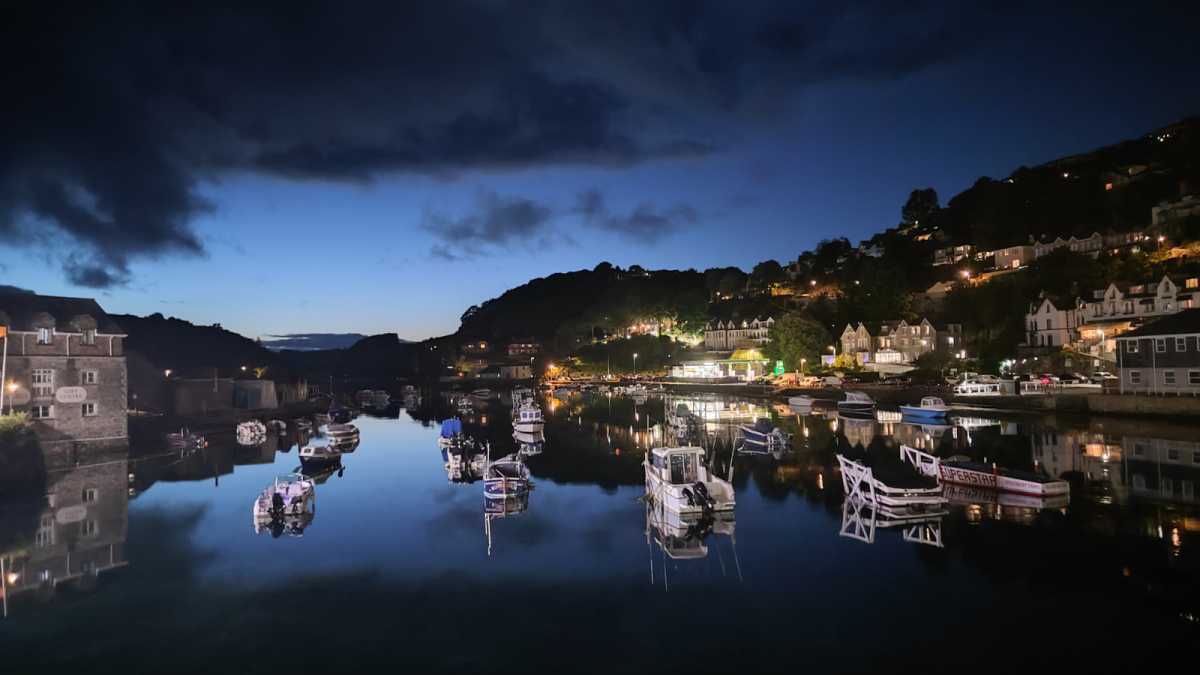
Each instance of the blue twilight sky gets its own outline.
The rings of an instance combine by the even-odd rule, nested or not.
[[[414,339],[452,332],[463,309],[537,276],[609,263],[660,268],[749,267],[769,257],[785,263],[823,238],[846,236],[855,241],[896,223],[909,190],[933,186],[944,202],[977,179],[1135,136],[1200,112],[1197,42],[1177,8],[1151,3],[1105,11],[927,3],[858,3],[839,10],[793,3],[581,3],[570,6],[467,1],[346,13],[333,4],[297,18],[266,9],[196,15],[105,9],[66,24],[32,13],[13,22],[22,32],[7,49],[33,49],[32,67],[8,84],[18,101],[0,116],[0,282],[49,294],[96,296],[110,312],[173,315],[199,323],[217,323],[248,336],[317,332],[393,332]]]

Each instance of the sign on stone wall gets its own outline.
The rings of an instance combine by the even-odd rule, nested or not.
[[[87,397],[87,390],[82,387],[61,387],[55,393],[55,400],[59,403],[67,404],[83,402]]]

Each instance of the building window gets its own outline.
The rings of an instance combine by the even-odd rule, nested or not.
[[[1126,342],[1126,349],[1127,353],[1137,353],[1139,350],[1139,340],[1130,340]]]
[[[31,406],[30,413],[33,419],[53,419],[53,406],[47,405],[36,405]]]
[[[1193,452],[1192,463],[1195,464],[1200,464],[1200,451],[1195,451]]]
[[[53,329],[48,327],[38,328],[37,344],[48,345],[52,343],[53,333]]]
[[[95,488],[83,488],[81,495],[81,501],[84,503],[93,503],[97,501],[98,497],[98,490]]]
[[[1186,343],[1186,337],[1175,337],[1175,352],[1183,352],[1187,350]]]
[[[1129,380],[1131,384],[1140,384],[1142,381],[1142,374],[1140,370],[1131,370],[1129,373]]]
[[[1185,288],[1191,289],[1200,288],[1200,278],[1188,278],[1185,282]]]
[[[83,331],[82,338],[82,344],[87,345],[95,345],[96,341],[96,329],[88,329]]]
[[[1163,385],[1176,385],[1176,372],[1173,370],[1167,370],[1163,372]]]
[[[1194,386],[1200,386],[1200,371],[1194,370],[1190,370],[1188,373],[1188,384]]]
[[[1045,321],[1045,329],[1050,330],[1052,327],[1052,319],[1048,318]]]
[[[1156,353],[1166,353],[1166,338],[1154,338],[1154,349]]]
[[[86,370],[82,372],[82,383],[86,385],[93,385],[98,384],[98,371],[92,370]]]
[[[31,380],[33,387],[33,397],[46,398],[53,396],[54,384],[54,369],[34,369],[31,374]]]
[[[97,521],[88,519],[90,520],[83,520],[81,523],[80,535],[84,537],[90,537],[95,536],[98,532],[98,525]]]
[[[82,404],[82,415],[85,417],[92,417],[97,415],[97,407],[96,403],[90,402],[86,402]]]
[[[1180,451],[1176,448],[1168,449],[1167,455],[1167,459],[1171,461],[1178,461],[1180,458]]]

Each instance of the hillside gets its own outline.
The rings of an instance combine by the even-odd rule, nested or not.
[[[160,370],[170,369],[181,376],[211,376],[211,369],[216,368],[224,374],[240,366],[277,368],[284,365],[278,356],[253,340],[224,329],[218,324],[208,326],[196,325],[184,320],[156,313],[145,317],[130,315],[110,315],[127,332],[126,350],[140,356]]]

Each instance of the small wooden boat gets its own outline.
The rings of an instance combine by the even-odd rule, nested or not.
[[[941,419],[946,417],[950,411],[950,407],[941,398],[930,396],[922,398],[918,406],[906,405],[898,406],[902,416],[917,419]]]
[[[863,392],[853,391],[848,391],[846,395],[845,399],[837,403],[838,412],[845,415],[873,416],[876,406],[875,401],[867,394]]]

